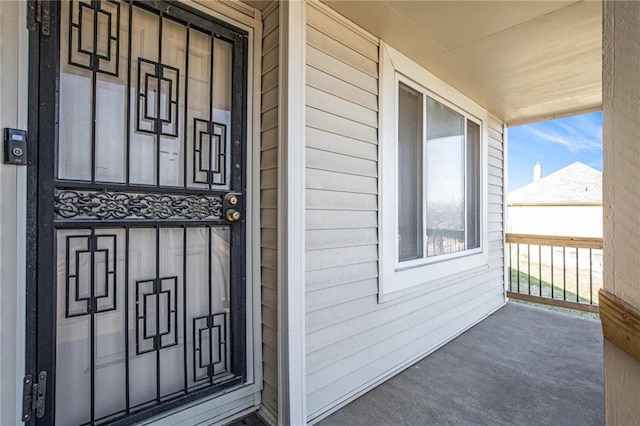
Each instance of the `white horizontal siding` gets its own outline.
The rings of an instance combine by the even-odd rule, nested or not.
[[[306,276],[306,288],[307,292],[335,287],[334,291],[339,292],[340,286],[361,280],[365,280],[378,277],[378,260],[369,262],[350,265],[345,265],[328,269],[323,269],[311,271],[307,271]],[[307,342],[308,347],[313,346],[314,342]]]
[[[327,230],[308,230],[306,233],[306,245],[308,250],[330,249],[336,247],[348,247],[371,246],[377,244],[377,233],[375,229],[369,228],[351,229]]]
[[[310,210],[306,212],[306,229],[323,229],[332,230],[350,228],[377,228],[377,212],[364,212],[352,211],[348,213],[339,210],[331,211]]]
[[[318,149],[356,157],[376,161],[377,159],[377,148],[376,141],[370,142],[362,141],[334,133],[335,129],[318,129],[307,126],[306,131],[306,142],[308,147],[312,147]]]
[[[341,304],[307,315],[307,331],[309,336],[314,335],[313,342],[309,342],[308,347],[315,348],[342,342],[392,319],[402,317],[430,305],[432,310],[436,304],[441,304],[448,300],[452,302],[464,295],[465,288],[470,286],[474,288],[485,282],[492,282],[501,276],[500,271],[488,269],[486,273],[468,275],[464,278],[453,278],[436,285],[428,292],[417,295],[401,302],[391,302],[380,304],[371,304],[369,297],[364,296],[359,300],[351,302],[347,306]],[[349,328],[338,333],[336,332],[347,323]],[[429,323],[419,322],[421,327],[427,326]],[[429,313],[425,313],[423,320],[428,320]],[[326,328],[329,334],[322,332]]]
[[[336,390],[341,389],[343,398],[365,389],[367,384],[407,361],[440,346],[461,331],[467,328],[492,310],[487,307],[498,307],[496,300],[502,299],[502,284],[484,292],[483,296],[476,299],[456,300],[457,309],[447,309],[444,314],[437,317],[429,316],[428,323],[416,325],[410,329],[397,330],[383,343],[371,348],[359,357],[343,363],[335,364],[319,373],[313,373],[307,376],[308,396],[308,407],[324,407],[315,412],[308,412],[311,418],[321,415],[323,409],[328,409],[338,396]],[[322,377],[324,373],[328,373],[326,377],[334,381],[327,384],[323,378],[316,382],[317,377]],[[340,370],[340,374],[333,373],[336,369]]]
[[[307,105],[306,114],[306,125],[310,127],[365,142],[373,143],[377,143],[377,128],[370,125],[364,124],[349,119],[341,116],[339,110],[329,112],[320,108],[316,105]],[[325,126],[328,122],[332,123],[330,127]]]
[[[377,195],[377,177],[361,176],[327,170],[307,168],[306,172],[306,184],[308,188],[316,190],[327,190],[339,192],[367,194]]]
[[[377,97],[375,94],[362,89],[352,84],[310,66],[306,67],[306,84],[311,88],[315,88],[334,95],[341,98],[349,100],[358,105],[374,111],[378,111]]]
[[[423,300],[416,306],[416,310],[398,313],[399,309],[390,309],[386,312],[373,312],[368,314],[373,323],[361,333],[351,336],[349,340],[330,343],[308,356],[308,360],[312,362],[313,369],[308,367],[308,375],[310,379],[308,383],[309,391],[312,392],[332,381],[332,374],[322,370],[336,362],[334,352],[339,351],[341,355],[338,360],[341,364],[353,361],[358,362],[364,355],[373,360],[380,351],[377,347],[389,343],[391,337],[397,338],[402,333],[419,333],[427,331],[434,325],[431,321],[451,311],[442,301],[448,298],[455,298],[462,297],[466,300],[476,300],[486,294],[486,289],[480,286],[475,285],[475,279],[466,281],[463,285],[452,285],[455,292],[449,290],[444,298],[432,301],[428,299]],[[429,318],[429,324],[420,323],[425,317]],[[322,373],[314,378],[313,373],[322,371]],[[414,324],[414,327],[407,327],[405,323]],[[432,294],[432,299],[440,295]]]
[[[366,73],[351,67],[347,64],[336,58],[312,46],[308,46],[307,51],[307,65],[338,79],[370,93],[376,96],[378,90],[377,86],[378,82],[376,78]]]
[[[504,261],[503,256],[503,124],[492,117],[489,123],[488,169],[487,174],[488,196],[489,267],[453,275],[431,285],[428,291],[378,304],[378,80],[378,45],[317,1],[307,7],[306,229],[306,327],[308,416],[310,420],[316,419],[399,366],[437,347],[503,304]]]
[[[261,108],[262,113],[261,132],[260,184],[261,196],[261,257],[262,289],[261,293],[263,377],[262,403],[273,415],[277,416],[278,404],[278,392],[277,319],[277,187],[278,165],[278,111],[279,83],[278,79],[279,43],[279,6],[275,4],[267,7],[263,16],[262,61],[262,85]]]
[[[306,148],[306,164],[308,168],[333,171],[348,174],[352,174],[360,176],[377,177],[377,162],[373,160],[365,159],[354,156],[349,156],[333,152],[320,150],[312,148]]]

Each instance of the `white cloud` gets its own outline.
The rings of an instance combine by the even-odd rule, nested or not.
[[[602,149],[602,131],[600,126],[587,118],[583,117],[573,117],[570,123],[558,121],[526,126],[526,130],[536,141],[546,142],[561,145],[571,152],[575,153],[585,151],[593,151]]]

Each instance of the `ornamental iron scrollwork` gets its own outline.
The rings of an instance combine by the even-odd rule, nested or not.
[[[54,198],[56,215],[65,219],[77,218],[122,219],[130,218],[157,219],[182,218],[187,219],[222,219],[223,202],[221,196],[187,195],[152,194],[137,194],[105,191],[95,192],[64,190],[56,193]]]

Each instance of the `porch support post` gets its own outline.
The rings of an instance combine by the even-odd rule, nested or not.
[[[279,342],[278,359],[279,366],[278,383],[278,421],[280,425],[306,425],[305,309],[305,77],[306,55],[306,1],[291,0],[280,2],[280,43],[281,49],[279,68],[280,78],[279,121],[280,137],[279,146],[278,207],[278,256],[278,338]]]
[[[606,290],[620,300],[636,308],[640,308],[640,213],[640,117],[640,3],[611,1],[607,0],[604,4],[603,58],[604,164],[604,285]],[[611,425],[640,424],[640,362],[611,341],[604,340],[605,398],[606,424]]]

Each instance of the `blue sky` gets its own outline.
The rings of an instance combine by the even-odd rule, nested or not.
[[[564,118],[522,126],[508,128],[508,190],[512,191],[532,182],[533,168],[538,160],[542,166],[542,177],[546,176],[574,162],[579,161],[602,172],[602,112],[588,114]]]

